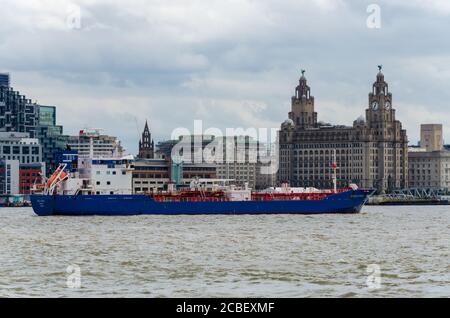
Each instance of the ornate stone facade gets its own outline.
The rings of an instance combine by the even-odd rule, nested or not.
[[[139,151],[138,158],[141,159],[153,159],[154,157],[154,141],[152,140],[150,131],[148,126],[148,122],[146,121],[145,127],[142,136],[141,140],[139,142]]]
[[[314,104],[314,98],[310,93],[310,89],[303,71],[295,94],[292,98],[292,109],[287,120],[282,124],[279,138],[280,144],[280,167],[278,175],[278,182],[288,182],[293,186],[309,186],[321,188],[332,188],[332,163],[336,162],[338,167],[337,172],[338,186],[343,187],[351,183],[355,183],[362,187],[374,187],[380,192],[408,186],[408,141],[406,131],[402,129],[402,125],[395,117],[395,111],[392,106],[392,95],[389,90],[380,67],[376,80],[369,95],[369,105],[366,111],[366,118],[360,117],[351,126],[338,126],[318,122]]]

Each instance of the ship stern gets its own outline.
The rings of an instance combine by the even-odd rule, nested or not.
[[[31,195],[30,198],[33,210],[38,216],[49,216],[54,215],[55,199],[53,196],[45,195]]]

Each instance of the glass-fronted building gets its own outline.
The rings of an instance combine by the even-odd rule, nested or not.
[[[56,107],[54,106],[48,106],[40,105],[39,110],[39,125],[44,126],[56,126]]]
[[[10,75],[7,73],[0,73],[0,86],[7,87],[11,86],[10,85]]]
[[[56,158],[57,154],[60,153],[66,149],[69,137],[63,134],[63,126],[56,125],[56,106],[49,106],[39,105],[39,116],[38,137],[43,149],[43,160],[46,164],[46,169],[47,175],[49,175],[57,168],[58,164]]]
[[[39,106],[12,88],[0,85],[0,132],[13,132],[28,133],[31,138],[36,138],[36,131],[39,119],[38,116],[39,110]]]

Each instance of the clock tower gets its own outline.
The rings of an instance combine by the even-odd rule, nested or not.
[[[395,120],[395,111],[392,107],[392,95],[389,91],[389,87],[384,79],[384,75],[382,72],[382,67],[380,64],[379,68],[379,72],[377,75],[376,82],[373,84],[372,91],[369,95],[369,107],[366,112],[367,121],[371,128],[380,129],[384,129],[383,127],[389,123],[393,123]]]
[[[314,98],[311,94],[311,89],[307,84],[307,80],[305,76],[305,70],[302,70],[302,75],[299,81],[299,85],[296,87],[295,94],[292,98],[292,108],[289,114],[289,119],[291,119],[296,127],[301,129],[308,128],[313,128],[317,126],[317,113],[314,108]]]
[[[367,157],[369,158],[368,162],[367,171],[372,174],[373,186],[381,191],[388,191],[393,189],[406,187],[407,183],[407,162],[408,142],[405,130],[402,129],[402,124],[395,117],[395,110],[392,106],[392,95],[389,91],[389,84],[385,81],[383,72],[380,64],[376,80],[369,95],[369,106],[366,111],[367,127],[369,130],[370,139]]]

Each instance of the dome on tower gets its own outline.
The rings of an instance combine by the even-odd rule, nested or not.
[[[365,125],[366,121],[364,117],[362,115],[360,116],[354,121],[354,125],[357,126],[361,126]]]
[[[357,124],[358,123],[365,123],[365,119],[362,115],[360,116],[356,119]]]
[[[288,119],[286,120],[282,123],[282,127],[284,128],[293,127],[294,125],[294,121],[292,119]]]

